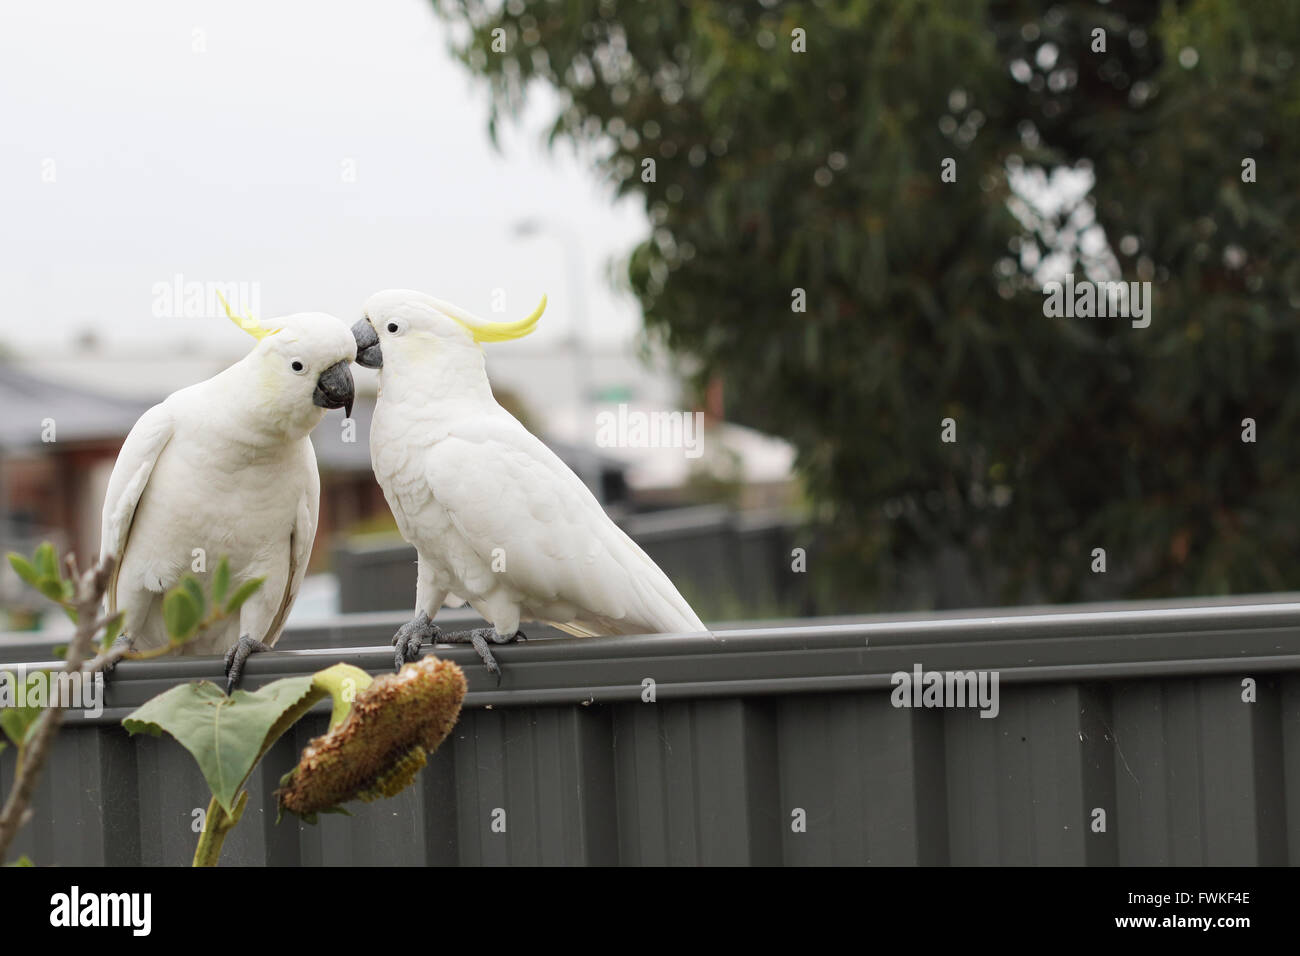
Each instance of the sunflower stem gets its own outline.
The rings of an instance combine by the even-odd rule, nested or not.
[[[192,865],[194,867],[213,867],[217,866],[226,836],[240,820],[248,799],[248,791],[244,790],[234,805],[233,813],[227,813],[214,796],[210,800],[205,817],[205,824],[199,839]]]

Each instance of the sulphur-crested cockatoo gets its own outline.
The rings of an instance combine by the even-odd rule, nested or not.
[[[304,576],[318,524],[319,474],[309,434],[329,409],[343,408],[349,417],[355,393],[349,366],[355,355],[355,341],[344,322],[324,313],[301,313],[277,319],[263,326],[251,318],[233,319],[259,341],[246,357],[212,378],[178,391],[143,414],[126,438],[110,477],[102,517],[101,554],[112,555],[117,563],[107,596],[110,612],[124,612],[123,635],[133,650],[147,650],[167,643],[162,611],[164,593],[189,573],[204,580],[227,555],[231,572],[231,594],[243,581],[264,576],[264,584],[233,617],[206,630],[180,648],[182,654],[225,654],[229,689],[239,681],[247,655],[269,648],[278,639]]]
[[[444,301],[414,291],[394,290],[375,294],[366,302],[364,318],[353,326],[359,365],[379,369],[379,394],[370,433],[372,465],[401,533],[418,551],[415,617],[394,636],[396,666],[417,657],[422,642],[472,642],[491,674],[501,675],[488,643],[506,643],[520,637],[520,621],[540,621],[579,636],[645,633],[699,633],[706,628],[664,573],[606,514],[585,484],[555,454],[495,401],[487,377],[481,343],[516,339],[533,331],[546,304],[518,323],[490,323]],[[453,605],[466,601],[493,626],[446,636],[431,621],[446,600]]]

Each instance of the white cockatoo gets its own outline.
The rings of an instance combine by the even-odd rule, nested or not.
[[[306,571],[317,528],[320,481],[310,434],[328,409],[343,408],[350,418],[355,391],[349,366],[355,357],[355,340],[342,320],[324,313],[300,313],[275,320],[266,328],[251,318],[231,318],[259,341],[246,357],[210,379],[179,390],[143,414],[127,436],[111,474],[102,515],[101,553],[117,559],[107,596],[110,613],[124,612],[122,637],[135,651],[160,647],[168,641],[162,615],[163,595],[188,573],[205,580],[223,555],[229,558],[231,594],[243,581],[263,577],[264,585],[230,618],[204,631],[180,647],[180,654],[225,654],[229,689],[239,681],[247,655],[269,648],[277,641]]]
[[[354,325],[358,364],[379,370],[379,394],[369,437],[373,469],[402,534],[418,553],[415,617],[394,636],[396,665],[417,658],[421,642],[472,642],[491,674],[501,675],[489,645],[518,639],[520,621],[541,621],[578,636],[705,632],[703,624],[660,568],[608,516],[586,485],[545,445],[496,402],[489,385],[481,343],[518,339],[534,330],[547,300],[525,319],[512,323],[490,323],[446,302],[418,292],[391,289],[367,300],[364,318]],[[443,635],[431,621],[441,606],[466,601],[493,626],[455,635]]]

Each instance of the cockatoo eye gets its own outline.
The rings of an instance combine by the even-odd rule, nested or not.
[[[395,322],[389,322],[387,325],[387,332],[396,334],[399,330],[399,324]]]
[[[304,363],[298,359],[291,360],[290,366],[293,372],[297,374],[302,374],[306,369]]]

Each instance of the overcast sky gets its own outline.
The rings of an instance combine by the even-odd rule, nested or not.
[[[509,129],[499,155],[486,139],[487,91],[446,53],[446,30],[425,0],[302,0],[197,2],[165,0],[111,4],[96,0],[62,0],[56,3],[6,3],[0,16],[0,276],[7,344],[20,352],[68,340],[90,326],[116,349],[191,339],[219,348],[244,347],[230,324],[206,318],[153,319],[154,285],[181,273],[187,281],[258,283],[263,316],[322,309],[353,322],[367,294],[389,287],[419,288],[491,317],[492,289],[505,289],[507,312],[523,316],[546,291],[552,305],[532,343],[555,343],[571,330],[573,294],[565,257],[580,253],[591,337],[596,343],[629,340],[640,326],[632,297],[611,290],[606,265],[627,253],[645,229],[643,211],[633,201],[616,205],[591,168],[564,146],[550,154],[540,140],[553,101],[536,97],[522,129]],[[555,235],[527,240],[512,235],[513,225],[526,217],[554,223]]]

